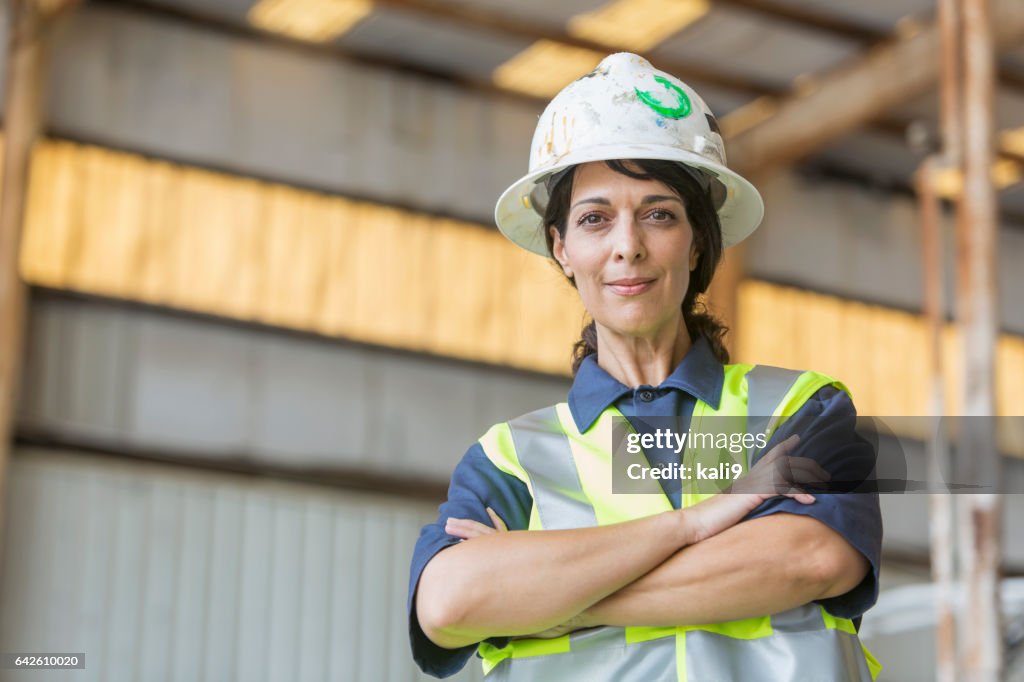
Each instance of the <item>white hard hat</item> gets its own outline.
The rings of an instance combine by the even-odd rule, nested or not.
[[[585,162],[620,159],[655,159],[673,161],[704,172],[719,191],[717,210],[722,230],[723,248],[736,244],[751,234],[762,220],[764,208],[760,194],[749,181],[727,168],[723,141],[714,116],[697,93],[680,80],[653,67],[646,59],[632,53],[616,53],[604,58],[594,71],[569,84],[549,103],[541,115],[532,140],[529,172],[500,195],[494,215],[500,231],[520,247],[548,256],[542,220],[548,197],[548,180],[558,172]]]

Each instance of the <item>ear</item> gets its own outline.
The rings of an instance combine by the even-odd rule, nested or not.
[[[573,277],[572,269],[568,262],[567,255],[565,251],[565,245],[559,236],[557,228],[553,226],[548,227],[553,239],[552,251],[555,258],[561,266],[564,272],[567,277]]]
[[[695,269],[700,254],[696,249],[696,247],[692,246],[690,252],[689,268],[691,272]]]

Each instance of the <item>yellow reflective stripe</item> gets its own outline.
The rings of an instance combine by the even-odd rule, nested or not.
[[[676,650],[677,682],[688,682],[686,659],[687,655],[686,642],[686,632],[677,628],[676,637]]]
[[[861,643],[861,647],[866,659],[872,679],[875,680],[883,668],[882,664],[879,662],[863,643]]]
[[[773,632],[770,621],[770,617],[765,616],[717,623],[684,626],[680,626],[681,630],[686,631],[701,630],[723,635],[736,639],[756,639],[771,636]]]
[[[650,494],[614,494],[612,490],[613,468],[612,439],[613,421],[616,417],[625,419],[621,412],[612,406],[605,410],[592,427],[582,434],[576,428],[567,403],[558,403],[557,410],[560,421],[567,434],[580,478],[581,487],[593,507],[599,525],[607,525],[642,518],[673,509],[671,503],[656,480],[648,479],[644,482],[650,486]],[[642,454],[636,454],[637,461],[645,466],[649,464]],[[627,428],[633,429],[626,420]]]
[[[746,413],[747,397],[747,390],[745,376],[755,365],[749,364],[733,364],[725,366],[723,388],[718,410],[714,410],[707,405],[707,414],[723,414],[730,415]]]
[[[506,421],[492,426],[478,441],[482,447],[487,457],[498,469],[507,474],[516,477],[527,485],[532,497],[533,492],[529,477],[520,463],[514,446],[510,428]]]
[[[499,649],[490,643],[482,642],[478,646],[477,653],[482,657],[482,666],[484,675],[489,674],[500,662],[513,655],[513,648],[509,646]]]
[[[747,398],[745,376],[754,365],[748,364],[732,364],[724,366],[723,388],[717,410],[699,399],[696,403],[690,422],[690,431],[696,433],[702,432],[703,421],[704,417],[718,418],[725,416],[736,417],[743,416],[742,424],[738,419],[736,427],[745,427],[746,404]],[[695,480],[684,481],[681,503],[681,508],[687,508],[713,496],[714,492],[694,492]],[[689,446],[684,452],[684,466],[689,467],[688,471],[695,471],[695,460],[698,454]],[[742,463],[746,470],[748,464],[745,454]]]
[[[851,619],[835,617],[826,610],[823,606],[819,605],[825,625],[830,629],[837,629],[852,634],[856,634],[856,629]]]
[[[554,654],[565,653],[570,651],[570,635],[564,635],[559,637],[550,639],[536,638],[517,639],[512,658],[518,658]]]
[[[516,639],[511,642],[505,647],[500,649],[487,642],[481,642],[478,647],[478,652],[483,660],[484,675],[488,673],[502,661],[508,658],[519,658],[566,653],[570,651],[570,635],[564,635],[553,639],[534,638]]]
[[[624,628],[625,632],[625,640],[627,644],[637,643],[676,635],[678,628],[674,626],[659,627],[645,626],[628,626]]]

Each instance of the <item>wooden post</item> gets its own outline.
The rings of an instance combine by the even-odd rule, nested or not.
[[[75,4],[78,0],[9,0],[9,39],[7,50],[3,176],[0,185],[0,530],[4,527],[2,515],[6,505],[6,480],[13,428],[13,417],[21,368],[27,292],[18,270],[21,232],[27,195],[32,149],[42,127],[42,100],[46,71],[46,38],[58,16]]]
[[[925,276],[924,308],[929,327],[931,379],[929,412],[933,417],[932,440],[927,444],[930,480],[941,481],[940,472],[948,471],[949,453],[945,434],[939,431],[940,417],[945,411],[945,396],[942,337],[945,320],[944,282],[945,268],[942,255],[944,244],[939,201],[935,193],[934,181],[938,160],[931,156],[921,168],[918,193],[922,211],[922,254]],[[932,577],[936,587],[936,682],[953,682],[957,679],[958,659],[957,653],[955,593],[955,554],[954,499],[952,493],[940,490],[930,496],[930,546]],[[961,0],[938,0],[937,14],[940,54],[940,106],[942,166],[963,174],[963,116],[962,77],[963,55]],[[955,216],[958,223],[963,219],[962,203],[957,196]]]
[[[963,343],[961,413],[964,417],[958,433],[959,459],[975,481],[998,484],[1000,467],[995,438],[995,347],[997,335],[997,219],[996,192],[990,175],[996,147],[993,114],[995,79],[995,54],[988,0],[962,0],[963,32],[963,134],[964,177],[962,203],[963,220],[958,221],[958,325]],[[999,596],[1000,534],[1001,495],[995,492],[959,495],[960,564],[967,595],[962,626],[965,678],[974,682],[1001,680],[1003,649]]]
[[[941,428],[945,405],[945,396],[942,354],[942,334],[945,323],[945,308],[943,292],[944,272],[942,253],[943,246],[940,202],[935,191],[935,178],[938,163],[936,157],[928,156],[914,176],[918,199],[924,281],[924,311],[928,329],[929,391],[930,438],[927,444],[929,480],[934,485],[943,480],[943,472],[947,471],[948,453],[947,442]],[[936,682],[954,682],[956,675],[956,655],[953,558],[953,507],[951,493],[938,487],[929,497],[931,570],[936,589]]]
[[[730,329],[724,339],[725,345],[729,351],[732,362],[738,362],[735,354],[741,346],[739,339],[742,329],[738,319],[738,288],[745,275],[745,256],[746,242],[742,242],[725,250],[722,261],[715,275],[707,295],[707,304],[710,311]]]

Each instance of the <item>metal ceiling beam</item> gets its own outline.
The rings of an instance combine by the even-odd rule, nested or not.
[[[883,30],[854,21],[839,18],[834,15],[787,5],[783,5],[767,0],[716,0],[714,4],[739,9],[743,11],[760,15],[768,19],[791,25],[795,27],[820,33],[825,33],[863,45],[868,45],[880,42],[892,36],[892,31]]]
[[[779,101],[772,114],[734,135],[729,142],[730,161],[745,172],[754,174],[772,167],[794,162],[883,114],[907,99],[921,94],[936,84],[940,67],[938,27],[933,23],[910,38],[877,46],[862,58],[822,77],[813,90],[802,96],[790,96]],[[994,44],[997,49],[1018,45],[1024,38],[1024,4],[1017,0],[992,0]]]
[[[824,33],[857,43],[864,47],[880,44],[894,37],[893,31],[880,29],[857,21],[839,18],[834,15],[776,3],[769,0],[716,0],[717,5],[733,7],[745,11],[758,14],[770,20],[784,23],[797,28],[813,32]],[[999,82],[1003,86],[1024,92],[1024,74],[1002,67],[999,71]],[[933,12],[915,18],[919,21],[927,21],[935,17]]]
[[[548,40],[571,46],[606,53],[614,47],[573,36],[563,30],[556,30],[547,25],[518,19],[505,13],[473,7],[458,6],[436,0],[374,0],[376,5],[467,28],[533,41]],[[716,0],[716,4],[731,7],[809,32],[823,33],[867,47],[880,44],[893,38],[893,32],[824,13],[783,5],[767,0]],[[725,73],[717,69],[665,60],[659,58],[654,60],[660,68],[688,81],[692,80],[754,96],[784,94],[789,87]],[[1000,74],[1001,84],[1024,92],[1024,75],[1004,69]]]
[[[504,13],[498,13],[488,10],[453,5],[435,0],[373,0],[377,6],[455,24],[459,27],[518,38],[527,41],[547,40],[604,54],[616,49],[605,44],[573,36],[566,31],[534,22],[524,21]],[[743,76],[737,76],[715,69],[693,64],[684,64],[659,58],[655,60],[660,68],[687,81],[691,80],[744,93],[753,96],[768,94],[779,94],[785,90],[777,85]]]

